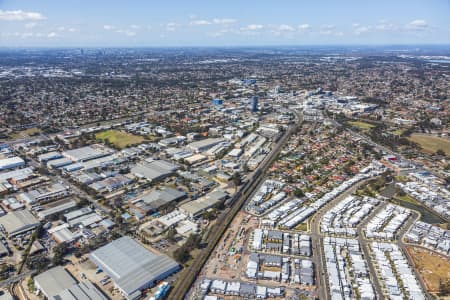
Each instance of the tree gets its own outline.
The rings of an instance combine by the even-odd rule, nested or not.
[[[237,186],[241,185],[242,182],[241,175],[239,172],[235,172],[232,176],[231,179],[234,185]]]
[[[53,265],[62,265],[64,261],[64,256],[68,253],[69,249],[69,245],[67,243],[63,242],[53,248],[53,257],[52,261]]]
[[[435,154],[439,156],[446,156],[446,154],[442,149],[438,149]]]
[[[175,228],[171,227],[172,228],[169,228],[166,234],[166,237],[169,241],[174,242],[176,241],[175,236],[177,233]]]
[[[215,219],[216,218],[216,214],[215,212],[208,210],[210,211],[208,211],[203,214],[203,218],[210,221]]]
[[[173,255],[175,260],[178,262],[183,264],[188,261],[190,257],[191,257],[189,252],[186,248],[182,246],[174,251]]]
[[[440,296],[446,296],[450,294],[450,280],[447,279],[445,282],[442,280],[439,281],[439,292]]]
[[[294,192],[294,195],[299,198],[301,198],[305,196],[304,192],[300,189],[296,189]]]
[[[190,251],[194,249],[199,247],[201,242],[201,236],[198,234],[191,234],[186,241],[184,245]]]

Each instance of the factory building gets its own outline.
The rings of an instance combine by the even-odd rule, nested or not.
[[[42,273],[36,276],[34,279],[36,289],[40,291],[47,299],[62,300],[104,300],[108,299],[89,281],[85,280],[79,283],[61,266],[57,266]]]
[[[138,299],[141,295],[141,291],[154,286],[157,282],[166,278],[176,272],[180,270],[180,265],[166,255],[155,255],[130,237],[124,236],[96,250],[90,254],[91,261],[111,277],[116,286],[127,299]]]
[[[5,170],[14,169],[25,165],[25,161],[22,158],[18,157],[12,157],[8,158],[0,159],[0,171]]]
[[[0,223],[3,228],[8,235],[10,237],[27,232],[35,228],[40,224],[38,220],[27,210],[18,210],[16,211],[10,212],[4,216],[0,217]]]

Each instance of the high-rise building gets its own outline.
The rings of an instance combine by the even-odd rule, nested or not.
[[[258,96],[253,96],[251,99],[251,108],[252,112],[256,112],[258,111],[259,101]]]

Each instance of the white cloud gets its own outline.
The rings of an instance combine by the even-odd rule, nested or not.
[[[229,25],[234,23],[238,21],[237,20],[229,18],[215,18],[211,20],[200,19],[198,20],[194,20],[189,23],[192,25],[200,25],[198,26],[215,24],[218,25]]]
[[[411,30],[415,30],[419,31],[424,30],[428,28],[428,24],[426,21],[426,20],[421,19],[417,19],[412,21],[406,25],[406,28]]]
[[[334,36],[339,37],[344,35],[344,33],[342,32],[331,30],[323,30],[319,31],[320,36],[321,35],[330,36]]]
[[[175,31],[179,25],[180,24],[178,24],[174,22],[170,22],[166,24],[166,30],[169,31]]]
[[[135,36],[136,34],[136,32],[135,31],[120,29],[116,31],[117,33],[124,34],[127,36]]]
[[[27,23],[23,26],[27,29],[31,29],[35,28],[38,24],[36,22],[30,22],[32,23]]]
[[[297,27],[301,30],[309,30],[311,28],[310,24],[305,24],[307,23],[303,24],[302,24]]]
[[[398,29],[399,28],[395,25],[384,21],[374,27],[376,30],[381,31],[393,31]]]
[[[192,25],[201,26],[207,25],[211,25],[212,23],[206,20],[195,20],[189,23]]]
[[[28,38],[33,37],[33,33],[29,32],[26,32],[22,34],[21,37],[21,38],[25,39]]]
[[[356,35],[360,35],[368,32],[371,31],[372,27],[370,26],[358,26],[354,28],[354,32]]]
[[[264,25],[258,24],[251,24],[241,28],[241,31],[255,31],[260,30],[264,28]]]
[[[103,28],[105,30],[114,30],[115,28],[115,26],[109,25],[104,25]]]
[[[137,30],[141,28],[141,26],[134,24],[130,25],[130,28],[136,30]]]
[[[283,32],[290,31],[294,31],[294,28],[292,26],[284,24],[280,25],[279,25],[277,29],[279,30],[277,31],[285,31]]]
[[[47,37],[50,38],[54,38],[58,36],[57,33],[53,32],[51,32],[47,34]]]
[[[214,18],[213,21],[214,24],[226,25],[234,23],[238,22],[237,21],[236,19],[228,18]]]
[[[71,33],[78,31],[78,29],[76,28],[70,27],[60,26],[56,28],[56,31],[63,32],[73,32]]]
[[[20,10],[14,10],[8,11],[0,10],[0,20],[3,21],[22,21],[31,20],[33,21],[44,20],[47,18],[41,14],[42,13],[34,12],[27,12]]]
[[[330,30],[335,29],[336,26],[335,25],[325,24],[326,25],[322,25],[321,28],[325,30]]]

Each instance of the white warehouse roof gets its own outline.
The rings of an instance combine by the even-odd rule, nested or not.
[[[96,250],[90,254],[90,259],[114,280],[119,289],[127,296],[144,289],[155,285],[157,281],[164,279],[180,269],[180,265],[166,255],[155,255],[130,237],[124,236]]]

